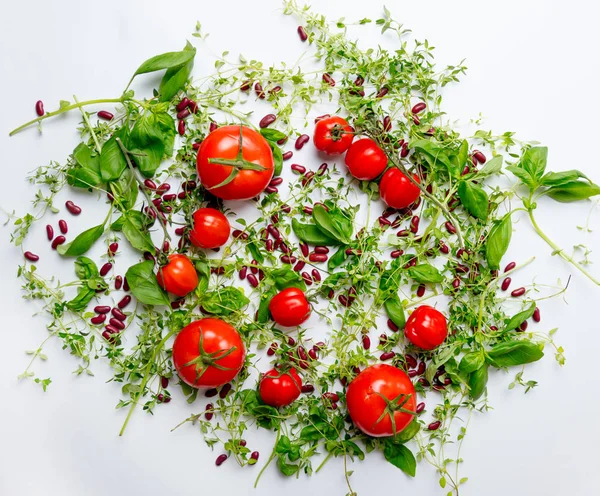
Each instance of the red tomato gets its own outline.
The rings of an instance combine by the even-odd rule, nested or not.
[[[446,319],[444,315],[433,307],[426,305],[422,305],[413,311],[406,323],[404,332],[407,339],[416,346],[426,350],[431,350],[443,343],[447,336],[448,332]]]
[[[274,321],[279,324],[287,327],[300,325],[309,318],[311,311],[310,305],[303,291],[297,288],[291,287],[281,291],[270,300],[269,307],[270,312]]]
[[[259,391],[261,398],[265,404],[275,407],[279,407],[289,405],[298,398],[301,392],[302,382],[300,377],[294,368],[289,369],[289,371],[283,371],[274,368],[265,373],[260,382]]]
[[[188,385],[198,388],[202,387],[211,388],[220,386],[230,381],[238,374],[244,363],[245,357],[245,349],[239,332],[229,324],[219,319],[213,318],[205,318],[192,322],[181,330],[175,339],[172,350],[173,363],[181,379]]]
[[[225,215],[221,212],[213,208],[202,208],[193,213],[193,226],[189,236],[191,243],[196,246],[201,248],[210,249],[223,246],[228,240],[230,232],[230,225]]]
[[[367,138],[363,138],[353,143],[348,150],[345,157],[345,162],[351,175],[357,179],[366,181],[373,180],[382,173],[387,165],[387,157],[384,151],[371,139]]]
[[[185,255],[179,254],[171,254],[167,264],[159,268],[156,276],[158,284],[167,291],[181,297],[186,295],[198,287],[198,276],[195,268],[192,262]]]
[[[348,410],[353,422],[361,431],[370,436],[375,437],[391,436],[400,432],[410,424],[413,418],[416,407],[416,396],[414,387],[410,379],[402,370],[387,364],[377,364],[368,367],[357,376],[350,384],[347,390],[346,399]],[[382,417],[387,410],[387,415]]]
[[[313,138],[315,146],[318,150],[330,155],[338,155],[344,153],[350,146],[354,137],[354,130],[343,118],[336,116],[320,119],[316,124]]]
[[[197,161],[197,170],[201,183],[214,195],[225,200],[240,200],[253,198],[262,192],[268,185],[273,175],[274,163],[272,151],[266,139],[253,129],[243,126],[223,126],[211,132],[202,143],[198,152]],[[218,186],[229,178],[233,172],[236,176],[227,184]],[[240,141],[240,128],[242,132]]]
[[[420,194],[420,189],[408,179],[406,175],[401,171],[395,167],[387,170],[380,181],[380,192],[382,200],[391,207],[399,209],[404,208],[416,201]],[[417,175],[413,173],[413,178],[419,183],[421,183]]]

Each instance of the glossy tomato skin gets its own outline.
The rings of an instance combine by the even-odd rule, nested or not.
[[[426,350],[431,350],[443,343],[447,336],[448,332],[446,319],[444,315],[433,307],[426,305],[421,305],[411,314],[406,323],[404,332],[407,339],[416,346]]]
[[[420,194],[420,190],[416,185],[412,183],[404,173],[395,167],[387,170],[380,181],[380,192],[382,200],[390,207],[399,209],[407,207],[417,200]],[[419,183],[421,183],[417,175],[413,173],[413,178]]]
[[[263,166],[266,170],[239,170],[237,176],[229,183],[223,186],[212,188],[227,179],[233,168],[232,166],[209,163],[209,159],[236,159],[239,150],[240,132],[240,126],[223,126],[211,132],[202,143],[198,152],[197,161],[197,171],[201,182],[213,195],[226,200],[241,200],[253,198],[262,192],[268,185],[273,175],[274,169],[274,163],[272,151],[266,139],[257,132],[250,128],[242,126],[242,155],[245,160]]]
[[[348,169],[352,176],[360,180],[369,181],[374,179],[382,173],[387,165],[387,157],[384,151],[370,138],[363,138],[352,143],[345,156],[345,162]]]
[[[189,237],[192,244],[198,247],[208,249],[217,248],[226,244],[230,234],[230,225],[228,220],[223,213],[213,208],[199,208],[193,215],[193,225]]]
[[[303,291],[298,288],[286,288],[273,297],[269,304],[269,310],[274,321],[280,325],[288,327],[300,325],[308,319],[311,313],[311,307]]]
[[[167,291],[180,297],[185,296],[192,291],[198,286],[198,276],[195,267],[187,256],[180,254],[171,254],[168,258],[169,260],[167,264],[159,268],[156,276],[158,284]]]
[[[398,399],[398,404],[409,396],[402,408],[414,412],[416,408],[416,396],[414,387],[410,379],[402,370],[387,364],[377,364],[368,367],[357,376],[350,384],[347,390],[346,399],[348,410],[354,424],[364,433],[373,437],[382,437],[391,436],[400,432],[410,424],[415,416],[408,413],[398,411],[394,412],[395,432],[389,414],[379,421],[386,408],[386,402],[378,393],[390,400],[397,398],[402,394],[407,396]]]
[[[287,371],[282,371],[274,368],[266,372],[260,382],[259,393],[262,400],[265,404],[278,408],[292,403],[300,396],[302,385],[302,381],[296,370],[292,368]]]
[[[332,116],[318,121],[315,126],[313,139],[315,146],[318,150],[330,155],[338,155],[344,153],[350,146],[354,138],[354,130],[345,119],[337,116]]]
[[[220,386],[232,380],[239,372],[244,364],[245,356],[245,348],[238,331],[229,324],[219,319],[213,318],[205,318],[191,323],[182,329],[176,337],[173,346],[172,352],[173,362],[180,377],[187,384],[196,388],[212,388]],[[202,348],[207,357],[212,355],[215,364],[223,369],[212,366],[189,364],[200,356],[199,345],[202,336]],[[222,358],[219,358],[230,349],[234,350]]]

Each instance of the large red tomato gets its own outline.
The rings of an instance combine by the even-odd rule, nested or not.
[[[156,276],[158,284],[167,291],[180,297],[183,297],[198,287],[198,275],[194,266],[190,259],[184,255],[180,254],[171,254],[168,258],[169,260],[167,264],[159,268]]]
[[[287,371],[279,370],[274,368],[265,373],[260,382],[259,391],[261,398],[265,404],[275,407],[279,407],[289,405],[298,398],[301,392],[302,384],[301,378],[293,367]]]
[[[178,373],[182,380],[190,386],[198,388],[202,387],[211,388],[220,386],[230,381],[238,374],[244,363],[245,357],[245,349],[241,338],[237,330],[227,323],[219,319],[213,318],[205,318],[191,323],[182,329],[176,337],[172,349],[173,362]]]
[[[199,208],[193,215],[193,225],[189,237],[192,244],[201,248],[210,249],[223,246],[228,240],[230,232],[230,225],[225,215],[221,212],[213,208]]]
[[[404,332],[407,339],[416,346],[426,350],[431,350],[443,343],[447,336],[448,332],[446,319],[444,315],[433,307],[426,305],[421,305],[411,314],[406,323]]]
[[[300,325],[309,318],[311,311],[310,305],[303,291],[299,288],[291,287],[281,291],[270,300],[269,307],[270,312],[274,321],[279,324],[287,327]]]
[[[262,192],[268,185],[273,175],[274,169],[274,163],[272,151],[266,139],[253,129],[243,126],[223,126],[211,132],[202,143],[198,152],[197,161],[197,170],[201,183],[214,195],[225,200],[240,200],[253,198]]]
[[[364,433],[373,437],[382,437],[395,435],[408,426],[413,419],[416,406],[416,396],[414,387],[410,379],[402,370],[387,364],[377,364],[366,368],[351,382],[347,390],[346,399],[348,410],[354,424]]]
[[[388,205],[393,208],[399,209],[407,207],[417,200],[420,194],[420,188],[412,183],[404,173],[397,168],[394,167],[387,170],[380,181],[380,194],[383,201]],[[417,175],[413,173],[413,178],[419,183],[421,183]]]
[[[360,180],[368,181],[374,179],[382,173],[387,165],[387,157],[384,151],[370,138],[364,138],[352,143],[345,156],[345,162],[350,173],[354,177]]]
[[[354,137],[354,130],[343,118],[336,116],[320,119],[315,126],[314,135],[313,139],[315,146],[318,150],[330,155],[338,155],[345,152],[350,146]]]

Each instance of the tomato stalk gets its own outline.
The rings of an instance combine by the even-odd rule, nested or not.
[[[226,357],[238,349],[234,346],[226,350],[218,350],[208,354],[204,349],[204,336],[201,330],[198,345],[199,356],[196,358],[184,364],[184,367],[194,365],[196,370],[196,382],[200,380],[200,379],[209,368],[212,367],[216,369],[225,371],[230,370],[236,370],[232,367],[225,367],[215,362]]]
[[[404,413],[415,416],[416,412],[403,407],[409,401],[412,396],[411,394],[400,393],[397,397],[391,400],[379,392],[375,391],[378,396],[386,402],[386,406],[383,412],[377,421],[375,422],[374,426],[381,422],[385,417],[389,415],[392,426],[393,435],[397,435],[395,417],[396,412]]]

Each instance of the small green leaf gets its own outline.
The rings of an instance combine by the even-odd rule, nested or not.
[[[206,293],[202,296],[201,303],[202,307],[210,314],[217,315],[230,315],[241,310],[247,306],[250,301],[241,290],[232,286],[220,288],[216,291]]]
[[[133,248],[142,252],[154,252],[155,248],[150,236],[144,229],[141,213],[140,215],[131,215],[131,212],[123,216],[125,219],[122,225],[122,232],[130,243]]]
[[[480,350],[475,352],[470,352],[464,355],[460,362],[459,367],[459,371],[466,374],[469,374],[482,367],[485,362],[485,358],[484,354]]]
[[[437,268],[429,264],[421,264],[409,268],[408,272],[411,278],[417,282],[422,283],[440,283],[443,281],[443,277]]]
[[[330,257],[327,263],[327,268],[331,271],[340,266],[346,260],[348,256],[346,253],[346,246],[341,246],[334,255]]]
[[[73,152],[73,158],[75,162],[67,171],[66,175],[68,184],[74,187],[89,189],[102,183],[102,179],[100,171],[100,156],[94,153],[92,149],[83,143],[80,143]]]
[[[577,181],[579,178],[588,179],[587,176],[578,170],[567,170],[569,171],[555,172],[549,172],[544,175],[541,179],[541,185],[549,187],[558,186]]]
[[[483,168],[480,169],[477,173],[478,176],[487,176],[495,174],[500,172],[502,168],[503,161],[503,157],[501,155],[497,155],[487,161]]]
[[[484,221],[487,219],[488,211],[488,196],[481,186],[465,181],[460,181],[458,189],[458,193],[462,204],[467,211],[473,216]]]
[[[480,398],[484,392],[487,384],[488,378],[488,365],[484,363],[483,365],[471,373],[468,380],[469,392],[470,397],[474,400],[476,400]]]
[[[292,219],[292,228],[297,237],[302,241],[314,245],[323,246],[340,244],[337,240],[330,237],[315,225],[301,223],[295,219]]]
[[[94,261],[87,257],[81,256],[76,259],[74,263],[75,271],[78,278],[83,280],[93,278],[99,276],[99,271]]]
[[[559,186],[554,186],[548,189],[545,193],[546,194],[556,201],[563,203],[572,202],[587,199],[600,194],[600,186],[596,185],[597,184],[581,181],[576,181],[563,184]]]
[[[159,88],[159,101],[164,102],[171,100],[185,85],[188,80],[194,65],[194,57],[186,63],[176,66],[168,68],[161,81]],[[195,54],[195,48],[188,42],[183,51],[191,51]]]
[[[388,316],[397,327],[401,330],[405,327],[406,319],[404,309],[399,297],[397,294],[395,294],[385,300],[384,305],[385,310]]]
[[[510,212],[499,222],[494,225],[490,232],[486,241],[486,258],[491,269],[498,269],[500,265],[502,258],[508,249],[512,235],[512,222]]]
[[[518,341],[510,341],[499,344],[493,347],[488,353],[488,357],[492,365],[496,367],[507,367],[526,364],[537,361],[542,358],[544,354],[538,345],[526,340],[520,340]]]
[[[276,288],[281,291],[282,290],[291,287],[296,287],[306,292],[306,285],[301,275],[297,272],[285,266],[280,268],[271,270],[269,273],[270,277],[274,280]]]
[[[523,322],[532,317],[534,312],[537,304],[533,303],[527,309],[523,311],[518,313],[509,320],[504,329],[505,332],[513,330],[520,326]]]
[[[154,263],[151,261],[145,261],[130,267],[125,274],[132,293],[140,303],[151,305],[170,305],[170,301],[166,293],[158,284],[156,276],[154,272]]]
[[[273,153],[274,165],[274,176],[280,176],[282,171],[283,165],[283,156],[281,150],[277,145],[270,142],[269,143]]]
[[[260,130],[260,134],[266,139],[271,142],[276,144],[278,140],[279,141],[288,138],[286,134],[278,130],[270,128],[264,128]]]
[[[333,213],[328,212],[323,205],[318,204],[314,206],[312,214],[314,220],[318,228],[325,234],[343,244],[349,244],[351,240],[348,237],[346,228],[342,224],[344,221],[339,218],[339,213],[337,219]]]
[[[104,232],[104,224],[90,228],[78,235],[74,240],[67,244],[57,246],[58,253],[63,256],[78,256],[87,252],[97,240],[101,237]]]
[[[123,140],[125,135],[127,134],[126,127],[124,127],[114,133],[110,139],[103,145],[100,157],[100,170],[103,183],[104,182],[113,181],[118,179],[127,167],[127,163],[124,155],[116,139],[119,138]]]
[[[262,293],[260,297],[260,302],[258,307],[257,316],[257,322],[263,324],[269,321],[270,317],[269,304],[273,296],[275,296],[277,292],[275,288],[271,288],[267,291]]]
[[[384,456],[388,462],[392,463],[395,466],[400,469],[408,475],[414,477],[416,473],[416,460],[411,450],[402,444],[394,444],[386,439],[384,447]]]
[[[94,297],[96,293],[95,290],[91,289],[86,285],[78,288],[77,294],[74,298],[66,303],[66,307],[71,310],[76,312],[80,312],[84,311],[89,303]]]
[[[152,57],[141,64],[134,74],[134,76],[180,66],[187,63],[194,58],[196,51],[195,49],[191,50],[185,50],[177,52],[168,52]]]

